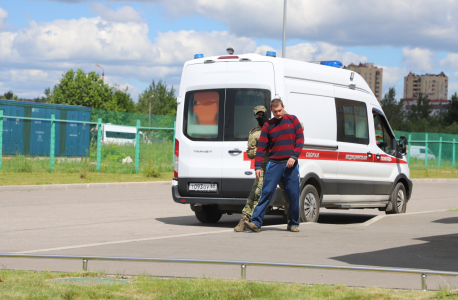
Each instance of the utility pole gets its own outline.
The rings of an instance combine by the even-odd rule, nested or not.
[[[153,93],[150,97],[149,104],[149,127],[151,127],[151,100],[154,96],[154,95]]]
[[[284,5],[283,22],[283,37],[282,54],[282,58],[286,58],[286,28],[287,10],[287,0],[284,0]]]

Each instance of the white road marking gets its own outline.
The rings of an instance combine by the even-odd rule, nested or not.
[[[227,229],[225,230],[213,231],[197,233],[193,233],[176,235],[157,237],[146,238],[140,239],[127,240],[115,241],[99,243],[87,244],[70,246],[51,248],[34,250],[15,252],[13,253],[20,254],[28,254],[40,252],[56,251],[80,248],[117,244],[136,242],[157,240],[166,239],[185,237],[212,234],[228,232],[234,232],[234,229]],[[276,227],[286,227],[286,224],[280,224],[278,225],[272,225],[262,226],[267,228]],[[304,223],[301,225],[306,225],[311,223]]]
[[[379,215],[377,216],[376,216],[361,224],[359,225],[362,226],[368,226],[372,224],[385,217],[387,215]]]
[[[430,211],[414,212],[401,214],[385,215],[380,215],[376,216],[365,222],[361,224],[359,225],[361,226],[368,226],[384,218],[385,217],[400,217],[408,215],[421,214],[428,213],[441,212],[448,211],[446,210],[436,210],[434,211]]]

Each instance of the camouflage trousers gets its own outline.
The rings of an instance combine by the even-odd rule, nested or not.
[[[263,184],[264,180],[264,174],[266,170],[262,169],[260,178],[256,178],[253,185],[248,198],[247,197],[247,202],[245,206],[242,211],[242,213],[250,218],[260,198]],[[280,180],[278,184],[280,186],[285,203],[284,207],[285,215],[288,216],[289,206],[289,198],[284,190],[282,181]]]

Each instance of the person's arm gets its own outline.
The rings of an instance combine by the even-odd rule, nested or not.
[[[255,135],[256,135],[255,133],[251,132],[250,131],[248,142],[247,155],[249,159],[253,159],[256,157],[256,153],[257,149],[258,140]]]
[[[260,137],[258,141],[255,159],[255,170],[261,170],[268,144],[267,121],[263,126],[262,129]]]
[[[296,133],[294,151],[292,156],[290,157],[292,158],[296,160],[297,160],[300,155],[301,154],[304,143],[303,127],[297,118],[298,117],[294,117],[293,124],[295,128]]]

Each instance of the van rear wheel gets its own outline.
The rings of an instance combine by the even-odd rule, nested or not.
[[[386,211],[386,214],[396,214],[405,213],[406,211],[407,200],[405,187],[404,187],[403,183],[399,182],[396,186],[391,195],[390,200],[392,208],[390,211]]]
[[[316,189],[313,185],[306,185],[302,191],[300,197],[300,222],[317,222],[319,217],[320,199],[318,193]]]
[[[218,206],[210,205],[203,205],[201,210],[195,212],[196,217],[200,222],[205,223],[214,223],[218,222],[221,218],[222,217],[222,213],[220,211],[217,207]]]

